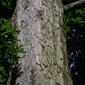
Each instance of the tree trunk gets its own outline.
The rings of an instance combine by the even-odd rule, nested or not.
[[[66,42],[65,33],[63,27],[63,14],[64,16],[63,10],[63,6],[61,1],[59,0],[17,0],[17,4],[15,12],[12,18],[13,24],[15,24],[17,28],[18,28],[22,31],[21,32],[18,36],[18,37],[21,41],[21,42],[24,46],[24,50],[26,51],[25,55],[21,55],[20,61],[21,65],[21,71],[23,72],[21,76],[16,81],[16,85],[72,85],[72,82],[70,76],[70,72],[68,64],[68,59],[67,55]]]

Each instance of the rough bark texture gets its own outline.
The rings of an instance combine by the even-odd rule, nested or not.
[[[21,32],[18,37],[21,41],[22,44],[24,44],[24,49],[26,52],[26,54],[21,56],[21,57],[20,61],[23,74],[16,80],[16,85],[72,85],[71,79],[70,77],[70,73],[68,65],[67,51],[66,46],[66,42],[64,30],[62,29],[63,27],[63,8],[62,4],[60,0],[17,0],[17,4],[15,12],[12,19],[13,22],[16,26],[18,28],[22,31]]]

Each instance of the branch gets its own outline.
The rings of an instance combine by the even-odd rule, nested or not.
[[[67,11],[77,6],[85,3],[85,0],[80,0],[76,1],[72,3],[68,4],[64,6],[64,10]]]

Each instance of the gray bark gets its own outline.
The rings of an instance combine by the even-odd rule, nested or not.
[[[16,85],[72,85],[71,77],[70,76],[70,72],[68,64],[68,59],[67,55],[66,42],[65,33],[63,29],[63,8],[62,4],[60,0],[17,0],[17,4],[15,12],[12,18],[12,21],[15,26],[21,30],[21,32],[18,36],[18,38],[22,41],[19,43],[24,45],[24,50],[26,51],[25,55],[21,55],[20,61],[21,65],[21,70],[23,73],[16,81]]]

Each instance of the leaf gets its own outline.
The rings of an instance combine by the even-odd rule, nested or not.
[[[1,73],[3,73],[3,75],[7,77],[8,75],[5,70]]]
[[[75,21],[79,23],[81,20],[81,18],[80,17],[76,17],[75,20],[77,20]]]
[[[69,26],[65,24],[64,25],[64,30],[65,28],[66,32],[70,32],[70,26]]]
[[[81,9],[77,9],[76,11],[75,9],[75,13],[82,15],[83,15],[83,11]]]
[[[6,6],[6,2],[5,1],[1,1],[1,3],[5,8]]]
[[[76,22],[75,18],[71,18],[71,20],[75,23]]]
[[[4,69],[4,67],[2,66],[0,66],[0,71],[3,71]]]
[[[4,81],[3,77],[4,76],[0,75],[0,83],[3,83]]]

